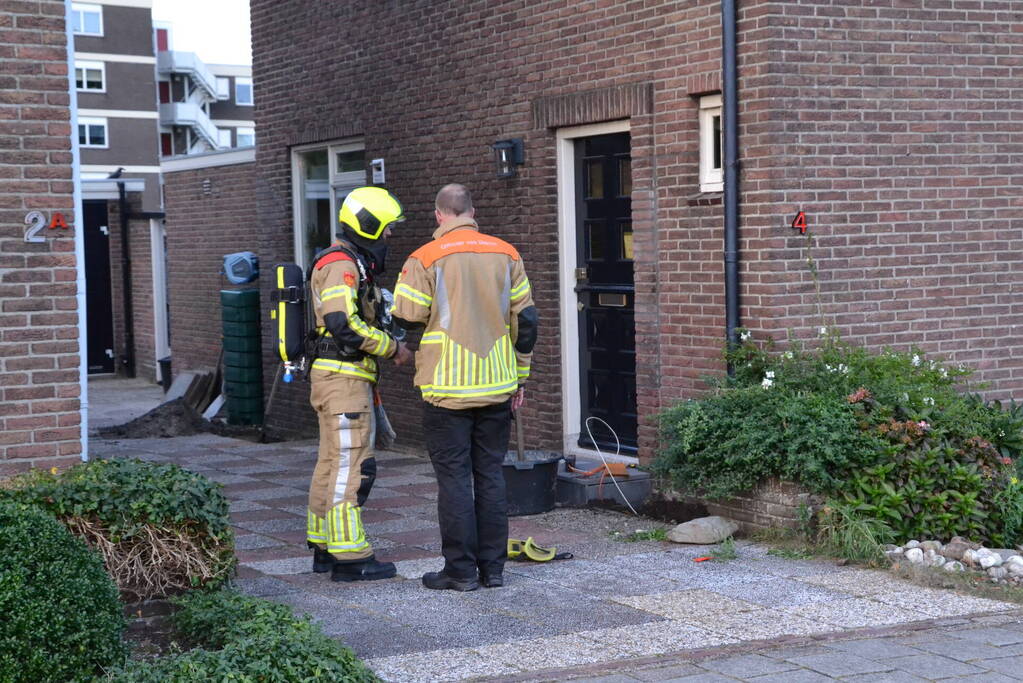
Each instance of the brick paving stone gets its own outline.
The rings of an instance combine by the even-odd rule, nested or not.
[[[707,672],[688,676],[684,676],[676,679],[672,679],[669,683],[732,683],[735,679],[722,676],[715,673]]]
[[[423,506],[429,502],[420,497],[406,496],[398,496],[386,498],[376,498],[371,495],[367,501],[365,507],[371,509],[391,510],[415,506]],[[431,507],[436,509],[435,502]]]
[[[299,530],[305,532],[306,528],[306,519],[291,515],[281,518],[278,514],[278,518],[249,521],[236,521],[233,525],[259,533],[271,533],[275,532]]]
[[[834,679],[811,670],[805,669],[798,669],[789,671],[761,676],[749,679],[758,683],[818,683],[822,681],[833,681]]]
[[[983,669],[976,666],[931,653],[885,659],[884,663],[912,674],[931,679],[982,673]]]
[[[714,659],[700,662],[700,666],[705,669],[737,678],[748,678],[790,671],[797,668],[795,664],[771,659],[758,654],[745,654],[719,659]]]
[[[990,628],[966,629],[953,633],[951,637],[998,646],[1018,644],[1023,642],[1023,632],[1002,628],[992,627]]]
[[[684,676],[701,673],[701,671],[696,665],[689,663],[683,663],[663,667],[653,668],[631,671],[629,673],[633,678],[642,681],[659,682],[675,680]]]
[[[251,550],[261,548],[266,548],[284,545],[281,540],[258,534],[246,534],[235,536],[235,546],[236,550]]]
[[[311,558],[311,552],[307,547],[286,545],[269,548],[263,548],[251,550],[242,550],[236,551],[236,556],[241,563],[259,562],[269,560],[293,557],[307,557]]]
[[[835,653],[831,654],[792,658],[788,660],[826,675],[839,677],[865,673],[873,673],[891,671],[897,667],[877,662],[848,653]]]
[[[1011,677],[1017,677],[1023,681],[1023,656],[1012,656],[1002,658],[981,660],[973,662],[974,665],[992,670]]]
[[[979,642],[952,638],[943,638],[936,642],[925,642],[913,645],[916,649],[945,656],[960,661],[968,662],[974,660],[994,658],[1006,656],[998,647]]]
[[[904,671],[897,670],[887,672],[856,675],[842,678],[843,681],[858,683],[916,683],[929,680]]]
[[[826,644],[826,648],[845,652],[866,658],[879,659],[917,655],[921,654],[919,650],[898,643],[889,638],[874,638],[870,639],[842,641]]]
[[[267,508],[234,513],[234,511],[231,515],[232,522],[237,525],[240,522],[247,522],[271,520],[283,519],[293,517],[293,515],[287,514],[282,514],[281,510],[267,507]]]
[[[622,674],[611,674],[605,676],[571,679],[577,683],[634,683],[637,679],[633,676]]]
[[[1021,680],[1019,677],[1012,677],[1002,674],[994,672],[985,672],[985,673],[957,678],[956,681],[974,681],[977,683],[1012,683]]]

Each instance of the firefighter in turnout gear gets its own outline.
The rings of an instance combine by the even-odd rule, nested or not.
[[[394,564],[376,560],[361,521],[361,508],[370,493],[377,469],[373,453],[377,424],[374,401],[379,359],[392,358],[400,365],[411,360],[411,353],[379,324],[383,309],[381,292],[374,279],[383,272],[391,224],[405,219],[399,201],[384,189],[377,187],[361,187],[348,194],[339,212],[341,235],[333,246],[317,254],[310,270],[310,296],[315,312],[316,334],[310,341],[316,348],[310,352],[311,403],[319,419],[319,453],[310,488],[307,521],[307,539],[314,552],[314,572],[331,572],[335,581],[377,580],[395,576]]]
[[[424,422],[427,446],[438,481],[438,513],[445,565],[443,571],[425,574],[422,584],[431,589],[473,590],[481,584],[493,588],[503,585],[503,569],[507,554],[508,521],[503,464],[509,441],[511,412],[522,404],[521,383],[528,377],[532,352],[537,336],[537,314],[522,259],[513,245],[479,231],[469,192],[464,186],[452,184],[440,189],[436,201],[434,240],[414,252],[404,265],[394,292],[394,317],[404,326],[425,327],[417,355],[415,381],[426,403]]]

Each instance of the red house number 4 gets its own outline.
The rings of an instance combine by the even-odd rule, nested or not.
[[[791,224],[791,228],[795,228],[800,230],[801,234],[805,234],[807,229],[807,225],[805,213],[804,211],[799,211],[796,215]]]

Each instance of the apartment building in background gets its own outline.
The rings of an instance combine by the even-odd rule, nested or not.
[[[170,348],[162,160],[237,147],[250,148],[255,144],[251,67],[242,65],[206,65],[196,53],[173,50],[173,25],[152,20],[152,0],[97,0],[70,3],[74,48],[74,79],[77,98],[86,262],[89,373],[119,373],[161,379],[158,360],[170,356]]]

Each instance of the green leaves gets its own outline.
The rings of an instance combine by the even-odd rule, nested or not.
[[[324,635],[319,627],[305,618],[296,618],[288,607],[228,590],[213,592],[195,591],[173,601],[181,608],[171,618],[179,633],[202,648],[160,659],[134,663],[110,676],[110,680],[126,683],[190,683],[194,681],[306,681],[320,683],[375,683],[378,679],[350,650]]]
[[[663,450],[653,464],[654,471],[671,479],[679,489],[708,498],[723,498],[749,490],[771,477],[793,481],[842,503],[846,512],[890,526],[897,537],[944,538],[959,534],[985,542],[1023,542],[1023,496],[1010,481],[1023,479],[1023,406],[989,401],[959,390],[971,371],[928,360],[921,351],[874,353],[842,342],[835,334],[826,334],[812,352],[796,344],[782,353],[776,352],[771,341],[757,345],[745,331],[742,345],[725,353],[736,374],[716,382],[714,390],[701,400],[681,402],[660,415]]]

